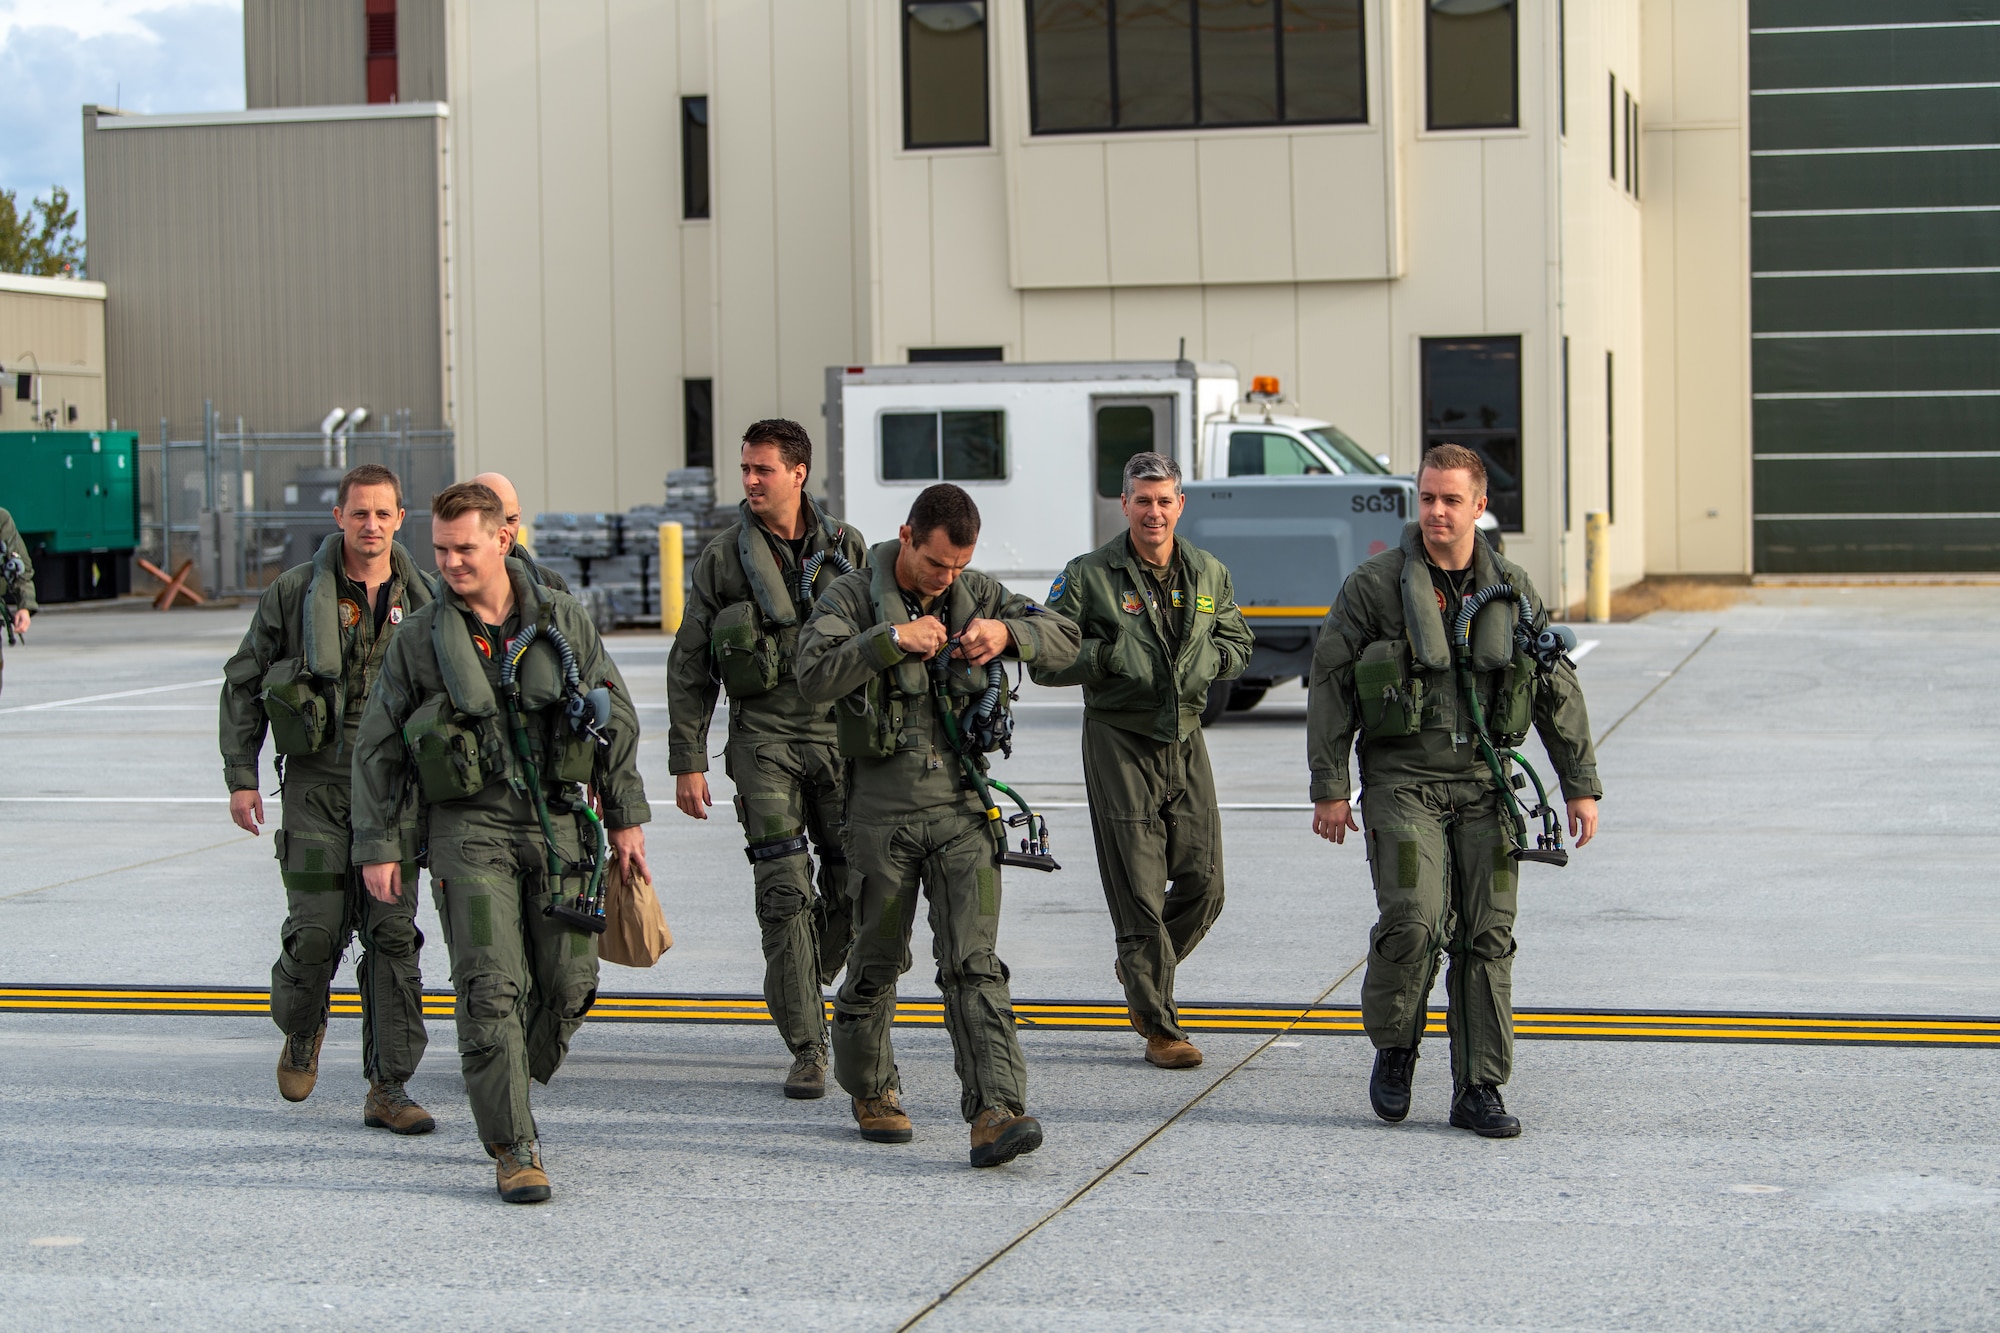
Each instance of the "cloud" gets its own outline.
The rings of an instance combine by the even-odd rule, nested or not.
[[[81,107],[88,102],[142,112],[241,109],[244,105],[242,0],[0,0],[0,149],[0,189],[14,190],[23,202],[59,183],[83,204]]]

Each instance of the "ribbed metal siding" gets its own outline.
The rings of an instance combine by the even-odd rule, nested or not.
[[[111,415],[150,436],[164,415],[180,439],[199,435],[202,399],[262,430],[312,429],[331,407],[367,405],[380,421],[393,409],[409,408],[417,429],[444,425],[441,209],[443,120],[424,116],[292,123],[89,130],[85,134],[90,277],[107,282],[106,351]]]
[[[1755,563],[1762,572],[1906,572],[2000,570],[2000,0],[1750,0]]]
[[[367,102],[365,0],[244,0],[246,106],[252,109],[328,105],[353,105]]]

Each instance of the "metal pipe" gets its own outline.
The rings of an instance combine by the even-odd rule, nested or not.
[[[323,442],[322,467],[333,467],[334,452],[333,434],[346,415],[345,409],[336,406],[323,419],[319,427]]]

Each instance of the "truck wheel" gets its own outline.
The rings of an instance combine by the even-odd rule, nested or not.
[[[1230,712],[1239,712],[1251,710],[1265,697],[1268,687],[1260,684],[1245,684],[1237,683],[1229,694],[1226,709]]]
[[[1207,727],[1215,723],[1229,707],[1229,703],[1234,687],[1233,681],[1217,681],[1212,683],[1208,690],[1204,706],[1200,714],[1200,722],[1203,727]]]

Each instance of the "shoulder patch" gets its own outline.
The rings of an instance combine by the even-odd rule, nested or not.
[[[1195,608],[1197,613],[1210,614],[1215,614],[1215,605],[1213,597],[1208,595],[1197,595],[1195,599]]]
[[[338,603],[338,618],[342,629],[350,629],[359,623],[362,614],[360,606],[351,599],[341,598]]]
[[[1121,608],[1126,614],[1139,615],[1143,610],[1143,603],[1139,593],[1130,589],[1122,593]]]
[[[1046,600],[1051,603],[1060,600],[1066,590],[1067,582],[1067,571],[1065,570],[1057,575],[1052,583]]]

